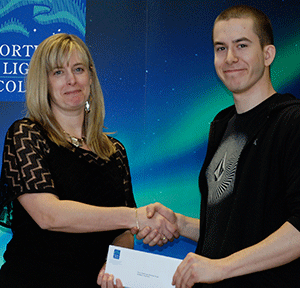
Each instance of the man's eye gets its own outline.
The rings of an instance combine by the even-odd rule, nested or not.
[[[217,46],[216,51],[224,51],[225,49],[225,47],[218,47]]]
[[[240,44],[239,46],[240,48],[244,48],[248,46],[245,44]]]

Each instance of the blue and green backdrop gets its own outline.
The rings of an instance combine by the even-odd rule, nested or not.
[[[282,0],[251,1],[195,0],[2,0],[0,4],[0,153],[2,154],[4,137],[9,125],[16,119],[24,117],[25,113],[24,80],[30,59],[37,45],[45,38],[55,33],[65,32],[76,34],[86,42],[92,53],[104,94],[106,106],[106,116],[105,125],[126,147],[130,165],[135,198],[139,207],[156,201],[161,202],[175,211],[193,217],[199,217],[200,203],[201,199],[198,188],[198,175],[205,155],[209,124],[217,112],[233,103],[231,95],[218,80],[213,67],[213,49],[211,41],[211,32],[214,19],[223,10],[229,6],[242,3],[252,5],[264,11],[270,18],[273,24],[277,56],[272,68],[272,77],[275,88],[278,92],[289,92],[300,98],[299,90],[300,68],[300,7],[297,2]],[[135,249],[181,258],[191,251],[195,251],[195,243],[185,238],[182,237],[163,247],[151,248],[136,240]],[[2,256],[11,237],[10,229],[0,228],[0,266],[4,261]]]

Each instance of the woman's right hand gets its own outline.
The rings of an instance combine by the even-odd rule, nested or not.
[[[172,210],[166,207],[159,203],[155,203],[147,206],[141,207],[137,209],[137,214],[140,230],[135,229],[131,229],[132,234],[137,234],[137,239],[144,239],[143,242],[152,246],[157,245],[161,246],[169,241],[172,241],[180,236],[179,231],[178,223],[176,215]]]

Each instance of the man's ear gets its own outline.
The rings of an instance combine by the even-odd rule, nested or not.
[[[263,48],[264,54],[265,66],[267,67],[271,65],[275,58],[276,53],[276,49],[274,45],[267,45]]]

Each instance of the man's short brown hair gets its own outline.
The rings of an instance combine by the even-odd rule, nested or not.
[[[234,18],[249,18],[253,19],[254,23],[254,32],[258,35],[260,42],[262,48],[267,45],[274,45],[273,29],[270,21],[268,17],[261,11],[253,7],[245,5],[239,5],[228,8],[219,14],[214,23],[214,27],[217,22],[223,20],[228,20]]]

